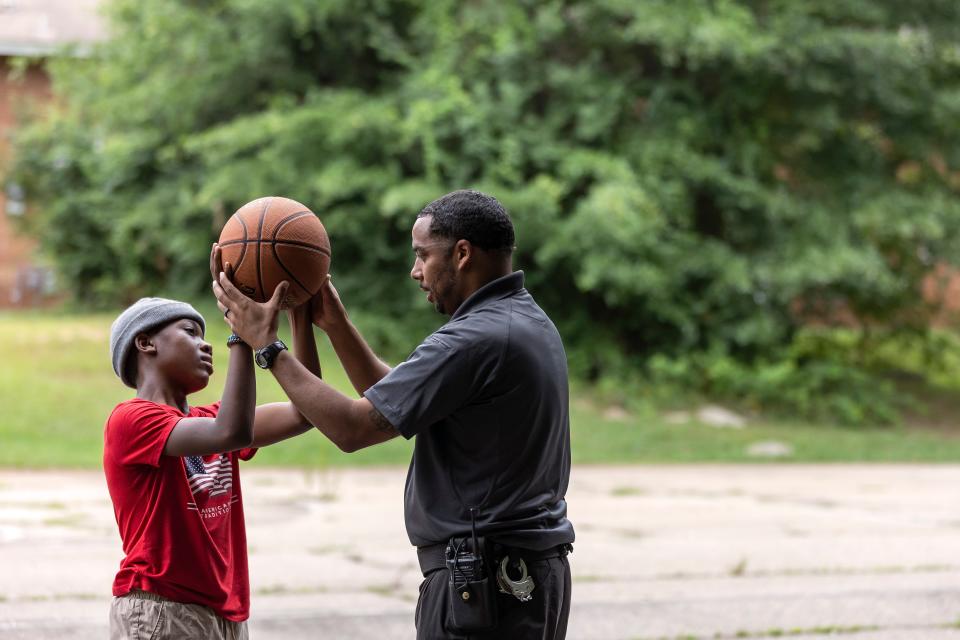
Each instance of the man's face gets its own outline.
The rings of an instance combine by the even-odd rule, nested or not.
[[[166,378],[188,394],[205,388],[213,371],[212,346],[204,340],[203,333],[199,324],[192,319],[179,319],[167,325],[152,337],[157,350],[156,365]]]
[[[412,243],[415,259],[410,275],[427,294],[427,298],[435,307],[438,312],[445,315],[452,315],[461,302],[458,292],[459,277],[454,262],[454,242],[448,239],[431,236],[429,230],[432,216],[425,216],[417,219],[412,231]]]

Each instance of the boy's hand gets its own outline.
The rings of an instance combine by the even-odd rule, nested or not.
[[[333,328],[344,323],[347,318],[346,310],[342,303],[329,275],[318,291],[309,302],[313,323],[325,332],[329,332]]]
[[[211,277],[213,280],[217,280],[220,272],[224,271],[222,261],[221,252],[218,243],[213,243],[212,245],[209,262]]]
[[[312,324],[312,314],[310,301],[308,300],[296,307],[291,307],[286,309],[290,321],[296,323],[304,323],[309,326]]]
[[[262,303],[257,303],[246,296],[235,287],[225,271],[221,271],[214,280],[212,286],[214,294],[218,301],[218,306],[224,313],[224,319],[235,334],[256,351],[277,340],[278,317],[283,299],[289,286],[287,281],[280,282],[269,301]]]
[[[232,282],[234,274],[232,265],[229,262],[225,264],[222,261],[222,257],[221,250],[218,243],[213,243],[210,256],[210,266],[211,276],[215,282],[218,279],[218,275],[222,272],[226,274],[228,278]]]

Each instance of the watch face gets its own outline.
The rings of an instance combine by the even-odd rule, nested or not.
[[[255,352],[255,360],[258,366],[264,369],[269,369],[273,363],[280,351],[286,349],[286,346],[281,341],[277,341]]]

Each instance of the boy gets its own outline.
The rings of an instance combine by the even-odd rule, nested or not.
[[[126,385],[136,389],[137,397],[116,406],[105,425],[103,465],[125,554],[114,582],[110,621],[111,639],[163,638],[246,639],[249,610],[249,591],[245,530],[237,460],[250,460],[257,448],[303,433],[312,427],[289,402],[255,406],[255,381],[251,348],[234,336],[227,341],[230,357],[222,401],[201,407],[187,405],[187,396],[205,387],[213,370],[213,348],[204,340],[205,320],[190,304],[159,298],[143,298],[123,312],[111,326],[111,352],[114,371]],[[290,312],[296,356],[304,365],[320,374],[308,305]],[[287,283],[279,285],[269,304],[280,305]]]

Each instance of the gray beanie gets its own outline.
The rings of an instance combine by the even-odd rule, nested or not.
[[[186,318],[197,321],[205,333],[205,323],[203,317],[188,303],[163,298],[150,297],[142,298],[123,311],[111,325],[110,345],[113,369],[126,386],[136,389],[136,380],[128,378],[125,364],[134,344],[135,337],[140,334],[162,326],[177,319]]]

